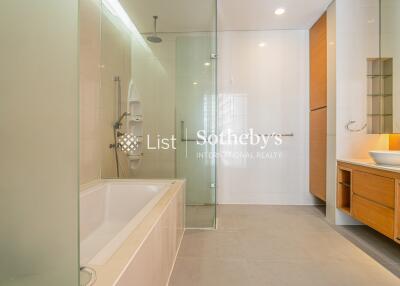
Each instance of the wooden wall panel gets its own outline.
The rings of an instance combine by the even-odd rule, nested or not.
[[[326,201],[326,176],[327,154],[327,16],[325,12],[310,30],[310,119],[310,192],[321,200]]]
[[[310,109],[313,110],[327,106],[327,17],[325,12],[321,17],[313,26],[310,30]]]
[[[323,108],[310,112],[310,192],[321,200],[326,201],[326,182],[327,140],[327,108]]]

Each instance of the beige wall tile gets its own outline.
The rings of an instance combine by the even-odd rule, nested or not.
[[[99,110],[100,106],[100,71],[99,67],[100,63],[100,45],[101,41],[100,36],[101,12],[100,0],[81,0],[80,3],[80,184],[88,183],[95,180],[100,179],[101,169],[101,151],[99,143],[100,141],[100,114]]]

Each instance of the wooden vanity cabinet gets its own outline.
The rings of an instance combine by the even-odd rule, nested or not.
[[[386,236],[400,243],[400,173],[388,171],[371,167],[362,166],[354,164],[338,162],[337,189],[337,208],[359,221],[371,227]]]
[[[400,180],[397,180],[396,184],[396,188],[395,207],[395,234],[394,232],[396,242],[400,243]]]

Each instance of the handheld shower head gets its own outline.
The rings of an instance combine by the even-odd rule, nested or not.
[[[154,31],[153,35],[147,37],[147,39],[149,42],[156,43],[161,43],[162,41],[162,39],[161,38],[157,36],[157,22],[158,16],[153,16],[154,20]]]
[[[116,123],[115,121],[114,128],[115,129],[120,129],[122,125],[122,123],[121,123],[124,118],[131,115],[129,114],[131,113],[125,112],[120,116],[120,117]]]

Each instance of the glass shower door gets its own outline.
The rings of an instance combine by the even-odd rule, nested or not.
[[[206,33],[195,33],[179,36],[176,43],[176,110],[177,156],[176,165],[178,178],[186,178],[186,228],[215,228],[216,222],[216,145],[210,144],[202,144],[204,140],[198,140],[199,131],[201,136],[215,134],[216,130],[216,24],[216,8],[215,1],[213,1],[214,16],[211,25],[211,31]]]

